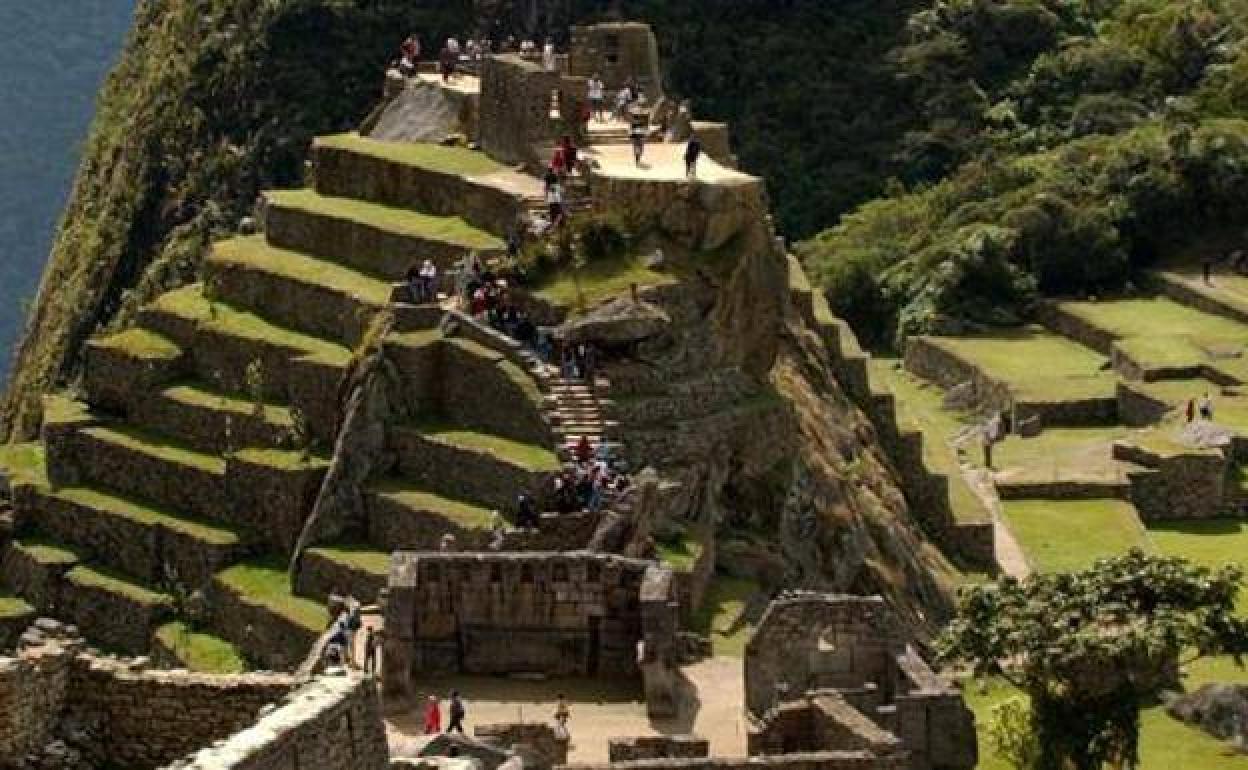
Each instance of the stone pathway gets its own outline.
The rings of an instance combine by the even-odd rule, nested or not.
[[[641,166],[635,165],[631,146],[626,144],[595,144],[583,150],[583,155],[598,164],[595,174],[615,178],[669,182],[686,180],[684,157],[686,142],[666,143],[649,142],[646,147]],[[721,165],[703,153],[697,168],[697,180],[704,183],[725,184],[753,182],[754,177]]]
[[[1022,548],[1005,522],[1000,503],[993,484],[991,471],[971,469],[963,469],[964,479],[992,514],[994,537],[994,558],[1002,573],[1020,579],[1030,574],[1031,570]]]

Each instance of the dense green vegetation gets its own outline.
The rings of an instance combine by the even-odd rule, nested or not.
[[[1185,236],[1236,225],[1245,213],[1244,183],[1248,162],[1248,5],[1238,0],[944,0],[910,18],[908,42],[893,53],[898,76],[910,83],[924,123],[902,141],[903,169],[889,195],[864,205],[801,249],[817,281],[828,288],[833,307],[876,344],[890,343],[896,334],[964,328],[963,322],[1015,322],[1036,295],[1100,293],[1127,287],[1133,270],[1182,243]]]

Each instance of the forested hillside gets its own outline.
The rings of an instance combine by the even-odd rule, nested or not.
[[[900,148],[903,167],[889,195],[866,204],[802,248],[803,258],[829,293],[834,308],[877,345],[887,345],[900,334],[1015,321],[1037,295],[1113,292],[1131,284],[1133,268],[1187,245],[1192,235],[1237,235],[1245,210],[1248,163],[1248,4],[1238,0],[946,0],[911,16],[905,43],[889,55],[897,77],[907,83],[922,114],[922,126],[908,133]],[[1221,241],[1193,244],[1196,251],[1221,248]]]

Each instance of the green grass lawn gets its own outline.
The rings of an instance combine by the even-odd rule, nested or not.
[[[115,350],[141,359],[154,360],[174,360],[183,352],[178,346],[163,336],[147,330],[135,328],[92,340],[92,345],[96,347]]]
[[[1033,567],[1040,571],[1072,571],[1089,567],[1096,559],[1121,554],[1133,547],[1152,549],[1133,507],[1124,501],[1106,499],[1064,501],[1042,500],[1003,501],[1003,511],[1006,520]]]
[[[246,663],[239,649],[229,642],[209,634],[195,631],[182,621],[165,624],[155,632],[156,638],[175,654],[178,660],[189,670],[202,673],[223,675],[244,673],[247,669]]]
[[[459,147],[450,147],[428,143],[383,141],[362,137],[357,133],[345,133],[336,135],[320,137],[315,140],[315,146],[336,148],[430,170],[434,172],[469,176],[482,175],[505,170],[505,166],[495,161],[483,152]]]
[[[498,237],[469,224],[459,217],[440,217],[355,199],[321,196],[311,189],[267,192],[266,197],[271,205],[283,208],[297,209],[309,214],[347,220],[415,238],[450,243],[467,249],[502,250],[506,246]]]
[[[90,436],[96,440],[162,459],[174,464],[187,466],[214,474],[223,475],[225,471],[225,460],[221,457],[197,451],[163,436],[126,425],[112,425],[108,427],[98,426],[84,429],[83,433]]]
[[[592,262],[579,271],[562,270],[543,279],[533,289],[539,298],[559,307],[584,310],[613,297],[623,295],[630,291],[630,285],[635,283],[640,287],[669,285],[678,282],[674,276],[649,269],[639,256]]]
[[[995,447],[993,453],[994,467],[1000,471],[1021,469],[1021,478],[1053,478],[1059,476],[1075,478],[1114,478],[1119,471],[1121,465],[1112,458],[1112,443],[1131,434],[1128,429],[1117,426],[1106,427],[1047,428],[1038,436],[1024,439],[1013,434]],[[983,463],[980,453],[975,452],[970,455],[977,466]]]
[[[70,570],[65,577],[67,581],[78,585],[99,588],[111,593],[119,594],[145,605],[165,605],[172,606],[172,598],[168,595],[134,582],[129,578],[109,569],[80,565]]]
[[[1095,352],[1065,338],[1034,327],[977,336],[933,338],[935,343],[976,366],[991,377],[1004,382],[1024,400],[1059,401],[1114,397],[1117,376],[1110,370],[1102,369],[1107,359]]]
[[[710,637],[715,655],[742,657],[747,643],[754,627],[751,623],[734,623],[751,598],[760,590],[758,585],[751,580],[716,574],[712,579],[707,589],[702,606],[692,619],[691,627],[695,631]]]
[[[958,456],[948,442],[973,422],[970,417],[945,410],[942,405],[944,391],[937,386],[919,379],[900,368],[898,359],[873,357],[869,362],[869,373],[874,388],[891,392],[895,395],[898,420],[902,427],[913,426],[924,433],[923,457],[929,471],[946,475],[949,479],[950,505],[956,521],[982,521],[989,517],[988,510],[963,477]]]
[[[13,481],[26,481],[38,483],[46,481],[46,457],[43,443],[38,441],[28,443],[0,445],[0,471],[8,474]]]
[[[0,595],[0,619],[5,619],[20,618],[35,613],[35,608],[22,599],[16,597]]]
[[[218,574],[215,579],[229,589],[283,617],[318,634],[328,627],[329,619],[327,609],[320,603],[294,595],[287,572],[287,565],[281,559],[264,559],[233,566]]]
[[[418,430],[429,439],[465,449],[489,453],[503,460],[532,471],[556,471],[561,467],[555,453],[547,448],[536,445],[519,442],[503,437],[460,428],[437,422],[427,422],[419,425]]]
[[[306,284],[324,286],[355,296],[372,305],[383,306],[390,302],[391,284],[334,262],[270,246],[263,235],[223,240],[214,244],[210,261],[247,266],[285,277]]]
[[[399,479],[391,479],[373,485],[370,491],[388,498],[396,503],[417,511],[426,511],[440,515],[466,529],[488,529],[494,524],[494,512],[486,508],[466,502],[449,499],[413,488],[410,483]]]
[[[1186,337],[1196,340],[1219,340],[1236,339],[1248,343],[1248,326],[1227,318],[1203,312],[1165,297],[1153,297],[1091,302],[1087,301],[1061,302],[1062,309],[1119,338],[1136,337],[1156,338],[1169,337]]]
[[[334,562],[356,569],[378,575],[385,575],[389,573],[391,553],[366,545],[338,545],[321,547],[310,549],[309,553],[317,553]]]

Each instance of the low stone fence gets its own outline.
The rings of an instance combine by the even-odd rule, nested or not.
[[[569,740],[566,732],[559,734],[551,725],[544,723],[506,723],[474,726],[473,735],[477,740],[503,751],[511,751],[515,746],[526,760],[525,767],[548,768],[566,763],[569,746]]]
[[[290,693],[281,705],[261,717],[259,721],[212,747],[203,749],[170,766],[182,770],[293,770],[297,768],[315,768],[319,770],[387,770],[390,759],[378,696],[372,679],[356,676],[323,676]]]
[[[684,735],[665,735],[613,738],[608,741],[608,754],[610,763],[614,763],[653,759],[683,759],[706,758],[710,756],[709,741],[696,735],[686,734]]]
[[[1167,414],[1174,409],[1171,405],[1148,394],[1145,389],[1133,383],[1119,381],[1116,387],[1117,410],[1120,421],[1129,426],[1136,427],[1143,427],[1155,425],[1163,420]]]

